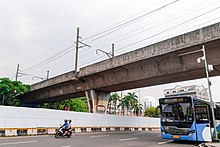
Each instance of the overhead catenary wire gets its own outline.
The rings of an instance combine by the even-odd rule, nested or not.
[[[145,38],[138,41],[125,46],[115,51],[118,52],[126,48],[134,45],[144,41],[148,39],[152,38],[161,34],[168,31],[173,29],[177,27],[187,23],[196,19],[200,17],[210,13],[220,8],[220,7],[217,7],[213,9],[199,15],[197,15],[197,16],[187,20],[178,24],[174,26],[159,32],[155,34]],[[105,56],[100,56],[102,57],[99,57],[95,59],[90,61],[91,62],[95,61]],[[90,62],[86,62],[84,65],[88,64]]]
[[[124,47],[120,49],[119,50],[122,50]],[[101,57],[97,58],[100,59],[100,58]],[[118,50],[117,51],[115,52],[118,52]],[[86,57],[81,57],[84,58]],[[95,60],[97,60],[96,58]],[[93,61],[93,60],[92,59],[92,61]],[[91,61],[90,60],[90,62],[91,62]],[[45,65],[45,64],[44,63],[44,65]]]
[[[123,38],[118,41],[114,42],[115,43],[120,42],[127,39],[140,34],[145,32],[146,31],[148,30],[146,29],[141,31],[140,31],[136,33],[133,35],[131,35],[127,37]],[[197,10],[205,8],[210,6],[214,4],[217,4],[215,3],[212,4],[202,8],[200,8],[196,10],[193,9],[193,12],[197,11]],[[196,6],[197,5],[198,5],[197,3],[196,5],[194,5],[189,8],[182,10],[185,11],[189,9],[191,10],[191,8]],[[191,14],[190,12],[185,15],[183,15],[179,17],[178,17],[174,19],[178,19],[184,16]],[[129,33],[133,32],[131,31],[130,31],[127,33],[127,31],[125,35],[127,35]],[[106,45],[103,47],[101,48],[104,48],[109,47]],[[117,37],[119,37],[123,36],[121,35],[119,36]],[[163,25],[164,25],[164,23],[160,24]],[[104,42],[108,42],[110,41],[106,41]],[[151,25],[153,23],[152,21]],[[179,13],[181,12],[176,12]],[[205,2],[204,0],[203,2]],[[219,3],[218,1],[217,3]],[[152,26],[151,28],[153,28]],[[103,35],[102,37],[104,37]],[[95,39],[94,41],[96,41]]]
[[[99,36],[99,37],[92,40],[93,41],[98,39],[102,37],[104,37],[102,36],[110,33],[111,33],[115,31],[121,27],[131,23],[146,16],[158,11],[171,5],[179,1],[180,0],[176,0],[174,1],[173,1],[160,7],[153,10],[142,15],[127,21],[120,24],[112,27],[106,30],[93,35],[86,38],[83,40],[87,40],[93,38],[97,36]]]
[[[151,27],[146,29],[147,28],[145,28],[140,31],[140,29],[143,27],[141,27],[135,30],[139,31],[138,32],[133,34],[133,35],[128,36],[116,41],[116,42],[113,43],[117,43],[130,38],[137,35],[144,33],[148,30],[150,30],[156,27],[163,26],[165,26],[163,25],[171,22],[169,20],[165,22],[161,22],[160,25],[155,25]],[[215,5],[220,2],[219,0],[218,2],[214,3],[211,4],[201,8],[195,9],[193,9],[193,11],[183,15],[175,18],[175,20],[179,19],[186,16],[190,14],[192,14],[192,12],[197,12],[199,10],[206,8],[210,6]],[[135,31],[130,31],[128,32],[127,32],[122,35],[120,35],[116,37],[114,35],[114,38],[123,37],[121,36],[126,36],[126,35],[131,33]],[[156,20],[156,21],[150,23],[150,24],[147,25],[154,24],[156,24],[154,23],[158,21],[158,20],[161,21],[160,19]],[[95,46],[98,46],[105,43],[105,42],[103,43],[101,43]],[[107,41],[106,42],[110,42],[112,39]],[[106,44],[103,48],[107,47],[107,46]],[[188,9],[184,9],[186,10],[182,10],[184,11],[188,10]],[[192,8],[193,6],[189,8],[189,9]],[[197,3],[196,5],[198,5]],[[178,13],[180,13],[179,11]]]
[[[85,30],[86,30],[90,28],[95,25],[101,21],[102,21],[108,18],[109,17],[105,16],[103,17],[102,17],[94,21],[93,23],[89,24],[82,29]],[[126,8],[130,5],[136,1],[134,0],[131,1],[133,2],[130,2],[127,4],[121,7],[109,14],[108,15],[108,16],[111,15],[116,14],[121,11],[125,8]]]
[[[144,14],[133,19],[118,25],[105,31],[106,33],[106,31],[110,31],[111,29],[116,29],[114,28],[120,27],[124,25],[128,24],[145,16],[157,11],[166,7],[180,0],[176,0],[174,1],[173,1],[154,10]],[[39,66],[48,62],[52,62],[47,60],[50,60],[50,57],[49,59],[44,61],[29,68],[24,70],[25,71],[35,68]],[[88,39],[87,37],[85,40]],[[117,30],[113,30],[115,31]]]
[[[177,25],[177,26],[168,29],[170,29],[160,32],[158,34],[155,34],[155,35],[148,37],[147,39],[149,39],[160,34],[163,33],[173,28],[178,27],[180,25],[184,24],[195,19],[202,16],[215,10],[215,9],[210,11],[210,12],[207,12],[195,17],[191,19],[186,21],[186,22]],[[95,61],[103,57],[103,56],[96,58],[96,59],[94,59],[91,61],[91,60],[89,62]],[[120,49],[115,52],[118,52],[119,50],[122,50],[124,48]],[[84,63],[84,65],[87,64],[87,62],[86,63]],[[85,58],[85,56],[81,58]],[[146,39],[146,38],[145,39]],[[129,45],[128,45],[129,46]]]
[[[35,64],[35,65],[23,70],[25,72],[29,71],[30,70],[43,65],[44,64],[50,63],[51,62],[58,58],[59,58],[72,51],[74,46],[73,45],[69,47],[54,55],[49,58],[48,58],[45,60],[37,64]]]
[[[196,19],[207,14],[212,12],[220,8],[220,7],[216,7],[218,8],[215,8],[209,11],[199,15],[188,20],[174,26],[170,28],[164,30],[155,34],[145,38],[136,42],[130,44],[123,47],[122,48],[122,49],[125,48],[129,47],[144,41],[151,38],[163,33],[175,28],[184,24],[191,21]]]

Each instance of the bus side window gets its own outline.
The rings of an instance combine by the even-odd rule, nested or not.
[[[195,109],[196,123],[209,123],[209,116],[208,111],[209,113],[208,108],[207,106],[196,106]]]
[[[220,120],[220,108],[218,107],[217,106],[214,110],[215,114],[215,118],[216,120]]]

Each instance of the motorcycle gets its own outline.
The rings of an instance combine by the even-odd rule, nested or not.
[[[66,130],[68,132],[64,132],[62,125],[59,129],[58,128],[55,134],[55,138],[59,138],[60,136],[64,136],[65,138],[65,136],[69,138],[72,136],[72,129]]]

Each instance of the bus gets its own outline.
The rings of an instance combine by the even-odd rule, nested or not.
[[[211,113],[210,102],[207,100],[199,98],[194,95],[190,95],[180,94],[179,95],[175,95],[167,96],[164,97],[159,99],[159,103],[161,122],[160,120],[161,126],[161,135],[163,139],[179,140],[194,141],[201,142],[212,141],[214,138],[214,130],[213,121]],[[216,121],[216,130],[220,132],[220,105],[216,104],[214,109],[214,113]]]

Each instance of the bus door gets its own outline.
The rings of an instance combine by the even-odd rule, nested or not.
[[[208,106],[202,105],[199,105],[195,106],[195,111],[196,125],[197,141],[212,141],[211,132],[210,120],[209,115],[209,111]]]

